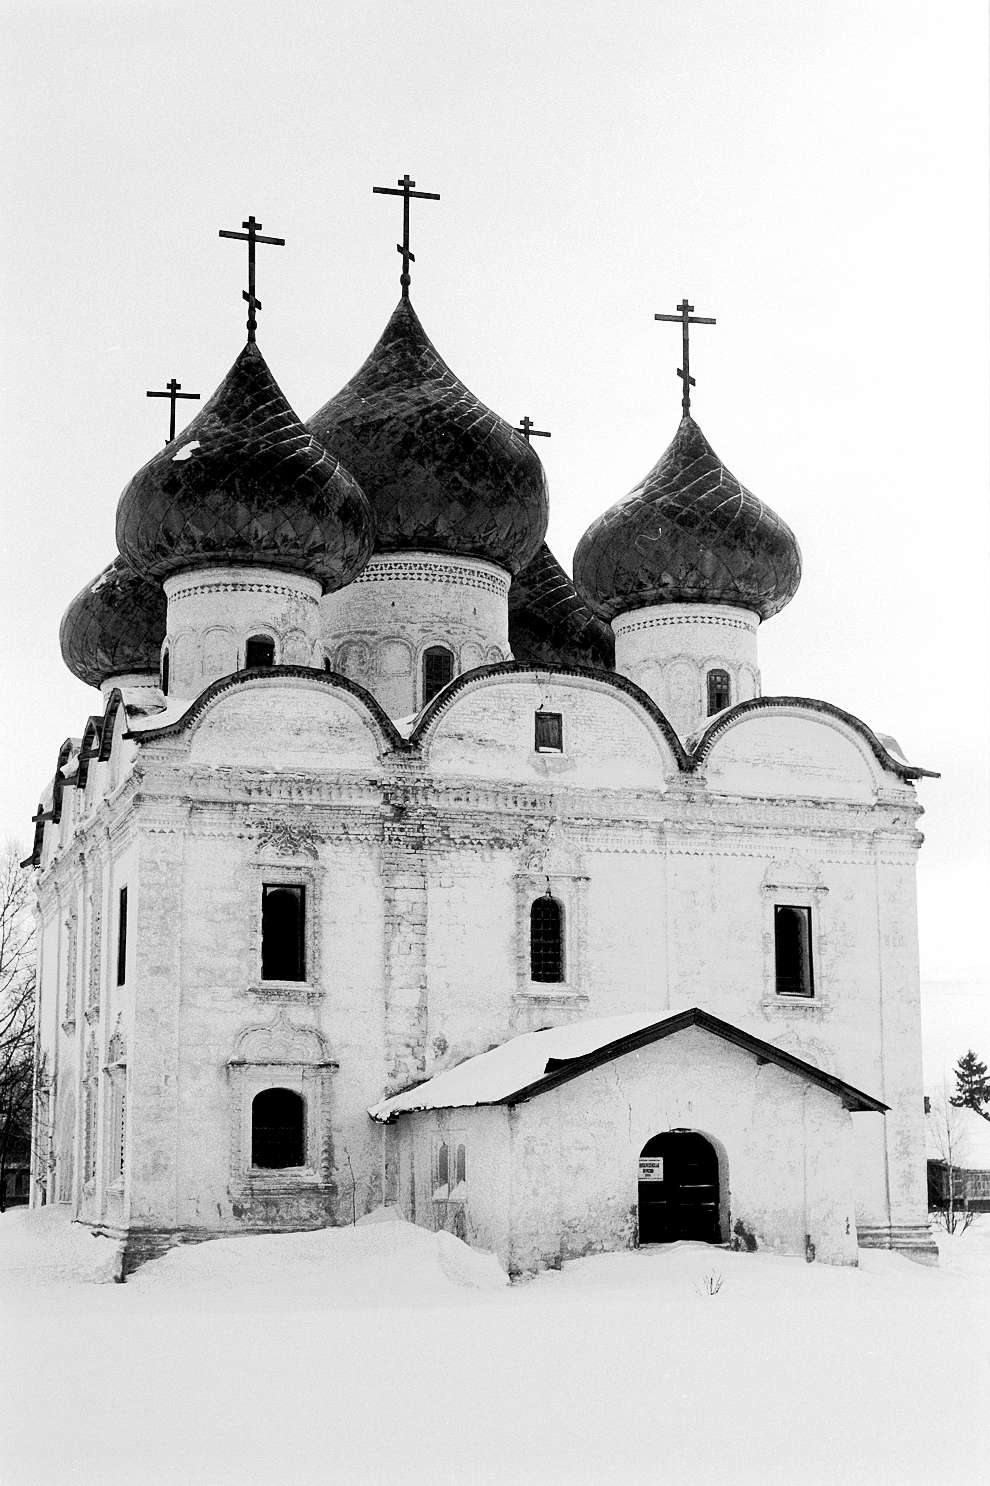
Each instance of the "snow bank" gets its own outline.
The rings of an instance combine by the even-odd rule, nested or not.
[[[22,1207],[0,1215],[0,1286],[7,1292],[17,1288],[71,1284],[101,1284],[113,1281],[118,1246],[112,1240],[95,1236],[88,1228],[70,1221],[65,1208],[49,1207],[34,1210]]]
[[[161,1299],[167,1294],[197,1297],[212,1307],[231,1301],[239,1306],[248,1292],[253,1305],[267,1310],[317,1306],[324,1310],[360,1306],[421,1306],[449,1302],[457,1289],[491,1290],[505,1287],[509,1280],[492,1254],[473,1250],[449,1233],[434,1233],[405,1222],[393,1209],[380,1209],[352,1226],[286,1234],[260,1234],[218,1239],[172,1249],[160,1259],[145,1264],[127,1280],[127,1289]]]

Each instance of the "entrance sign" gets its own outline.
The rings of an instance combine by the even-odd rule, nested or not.
[[[641,1157],[638,1162],[639,1170],[639,1182],[663,1182],[663,1157],[653,1157],[647,1158]]]

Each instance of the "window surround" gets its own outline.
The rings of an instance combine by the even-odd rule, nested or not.
[[[819,882],[817,869],[810,864],[772,864],[767,870],[762,887],[763,907],[763,948],[764,982],[761,1006],[764,1012],[779,1016],[820,1020],[828,1003],[831,966],[828,903],[828,888]],[[781,993],[777,992],[775,913],[777,906],[810,909],[810,944],[813,973],[813,995]]]
[[[463,1132],[451,1130],[441,1130],[433,1136],[431,1155],[431,1194],[433,1203],[440,1207],[448,1203],[463,1204],[467,1199],[466,1172],[466,1140]]]
[[[231,1102],[231,1138],[230,1167],[232,1191],[245,1199],[273,1194],[331,1189],[330,1086],[337,1063],[331,1060],[325,1037],[314,1027],[291,1023],[284,1007],[278,1009],[271,1022],[248,1027],[237,1037],[232,1056],[227,1064]],[[304,1165],[284,1168],[261,1168],[252,1166],[253,1103],[258,1094],[274,1087],[300,1094],[304,1103]]]
[[[587,956],[587,911],[588,877],[580,872],[546,871],[536,864],[516,874],[516,945],[517,985],[514,999],[517,1004],[549,1006],[560,1005],[587,1005],[588,997],[585,987]],[[560,982],[534,981],[531,976],[530,940],[531,907],[536,898],[547,895],[547,890],[562,910],[562,943],[564,980]]]
[[[265,1001],[313,1004],[324,999],[321,977],[319,924],[324,873],[322,867],[309,860],[304,864],[297,859],[289,860],[283,857],[277,861],[265,860],[252,862],[247,878],[246,890],[249,918],[249,965],[246,990],[249,995]],[[303,936],[305,980],[263,979],[262,974],[262,927],[264,887],[296,886],[304,888]]]

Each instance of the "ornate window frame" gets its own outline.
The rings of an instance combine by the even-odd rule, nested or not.
[[[108,1045],[106,1062],[103,1071],[107,1078],[108,1097],[105,1101],[107,1121],[105,1149],[108,1191],[122,1192],[124,1187],[127,1138],[127,1057],[126,1042],[119,1017],[116,1026]]]
[[[296,830],[291,822],[274,823],[268,837],[261,843],[264,854],[251,863],[247,878],[249,925],[249,960],[247,994],[265,1002],[315,1004],[323,1000],[320,925],[324,870],[316,860],[317,848],[311,834],[303,826]],[[262,979],[262,938],[264,890],[266,886],[301,886],[304,890],[303,928],[305,976],[303,980]],[[291,855],[273,855],[280,846],[286,848]]]
[[[239,1034],[227,1066],[231,1099],[230,1114],[230,1171],[232,1191],[245,1198],[268,1195],[332,1189],[332,1156],[330,1130],[331,1081],[338,1064],[330,1058],[328,1044],[318,1028],[293,1023],[282,1006],[269,1023],[250,1025]],[[300,1094],[305,1104],[305,1160],[303,1166],[284,1168],[255,1168],[252,1164],[252,1105],[257,1094],[271,1088],[286,1088]]]
[[[547,1006],[585,1006],[589,999],[587,988],[587,918],[588,876],[580,871],[546,870],[539,864],[532,863],[515,875],[516,909],[516,953],[517,985],[514,999],[517,1004]],[[530,938],[531,906],[536,897],[546,896],[547,892],[561,907],[563,924],[563,982],[535,982],[531,976]]]
[[[808,861],[772,862],[765,871],[761,892],[763,903],[762,937],[764,982],[761,1006],[765,1014],[804,1017],[820,1019],[827,1004],[830,978],[828,903],[828,888],[822,884],[817,868]],[[811,995],[780,993],[777,989],[776,960],[775,908],[785,906],[809,909],[811,954],[813,970],[813,989]]]

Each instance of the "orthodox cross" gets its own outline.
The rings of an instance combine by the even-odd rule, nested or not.
[[[219,237],[248,241],[248,270],[249,286],[247,291],[242,291],[242,296],[249,306],[247,326],[249,344],[256,341],[257,321],[255,311],[262,308],[261,301],[255,297],[255,248],[257,243],[283,246],[286,240],[273,237],[260,235],[261,224],[251,215],[242,225],[246,232],[219,230]]]
[[[679,313],[675,315],[667,314],[655,314],[654,318],[658,321],[678,322],[682,323],[683,347],[683,367],[677,370],[677,375],[683,380],[682,410],[685,416],[690,415],[690,388],[695,385],[695,379],[689,375],[689,324],[702,324],[713,325],[717,323],[714,318],[693,317],[694,306],[689,304],[685,297],[677,307]]]
[[[168,397],[170,401],[170,432],[166,445],[174,440],[175,436],[176,410],[176,401],[180,399],[199,400],[201,394],[192,394],[180,391],[181,385],[173,376],[166,384],[166,391],[146,391],[146,397]]]
[[[409,264],[416,259],[409,246],[409,206],[411,198],[437,200],[441,199],[439,194],[413,190],[416,184],[407,173],[397,183],[397,188],[373,187],[373,194],[389,194],[403,197],[403,243],[397,245],[397,250],[402,257],[402,271],[400,278],[403,298],[408,298],[410,282]]]
[[[532,421],[527,415],[521,419],[517,431],[521,431],[527,443],[530,442],[531,437],[551,437],[550,432],[538,430],[533,427]]]

